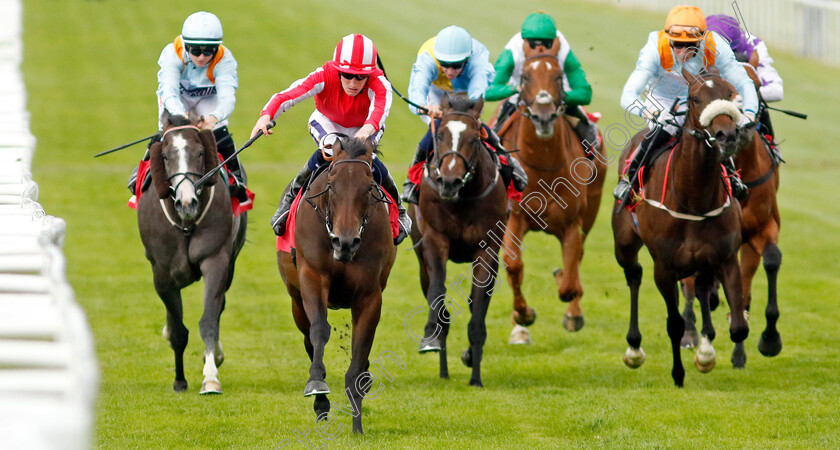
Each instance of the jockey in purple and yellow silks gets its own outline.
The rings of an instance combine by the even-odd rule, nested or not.
[[[704,13],[697,6],[683,6],[673,7],[667,16],[664,30],[651,32],[646,44],[640,52],[635,68],[625,84],[621,98],[621,106],[628,112],[650,120],[649,128],[653,131],[647,134],[614,191],[614,197],[623,203],[632,190],[632,183],[639,168],[644,164],[646,156],[653,150],[663,145],[676,135],[680,128],[668,122],[675,122],[681,126],[686,116],[679,113],[687,109],[688,85],[682,75],[682,69],[694,75],[708,67],[716,67],[722,78],[734,86],[741,97],[744,111],[738,125],[743,126],[755,120],[758,104],[758,99],[753,83],[724,40],[716,32],[708,31]],[[735,174],[730,180],[733,193],[739,199],[744,199],[748,190],[738,177],[734,169],[734,163],[731,158],[724,162],[728,173]],[[676,99],[678,103],[678,115],[672,115],[669,109]],[[642,92],[646,92],[645,100],[641,101]]]
[[[157,92],[159,113],[158,126],[161,131],[169,116],[182,116],[199,120],[199,128],[213,130],[217,143],[217,149],[224,158],[231,156],[236,149],[227,127],[229,118],[235,107],[235,93],[238,86],[237,63],[231,51],[222,44],[223,30],[219,18],[212,13],[201,11],[189,16],[184,22],[181,34],[164,48],[159,56],[158,87]],[[237,157],[226,163],[235,181],[231,193],[239,199],[241,204],[249,201],[245,184],[248,179]],[[135,171],[129,183],[129,189],[135,193]],[[161,139],[159,134],[153,137],[149,145]]]

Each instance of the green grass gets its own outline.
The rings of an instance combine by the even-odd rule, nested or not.
[[[301,397],[309,366],[275,262],[272,233],[267,224],[282,190],[314,148],[304,125],[314,106],[309,100],[280,118],[275,136],[259,141],[242,155],[257,201],[221,328],[227,359],[220,372],[224,396],[199,397],[202,347],[197,324],[201,311],[201,285],[184,290],[186,324],[193,334],[184,359],[190,388],[185,394],[173,394],[174,363],[171,350],[160,335],[166,313],[154,292],[132,210],[126,208],[126,177],[143,152],[141,146],[93,160],[95,153],[152,133],[156,125],[156,61],[162,47],[176,36],[186,15],[201,8],[216,12],[224,23],[226,43],[238,59],[240,84],[231,129],[238,144],[243,143],[267,98],[330,58],[338,38],[355,31],[369,35],[377,45],[392,81],[403,93],[418,45],[448,24],[460,24],[489,47],[493,59],[527,14],[541,8],[557,18],[595,88],[592,110],[604,113],[603,126],[623,120],[617,99],[649,30],[661,26],[661,15],[571,1],[504,2],[471,0],[457,3],[392,1],[212,2],[30,0],[24,1],[24,69],[32,131],[38,140],[33,170],[46,212],[67,220],[68,277],[88,317],[95,337],[102,375],[95,434],[97,448],[269,448],[313,427],[312,400]],[[440,448],[673,447],[683,448],[836,447],[840,444],[838,328],[837,294],[840,247],[836,185],[840,161],[836,154],[840,70],[775,52],[777,70],[785,77],[786,98],[781,107],[809,113],[808,121],[773,114],[786,158],[779,197],[783,222],[780,246],[785,256],[778,281],[783,352],[767,360],[754,349],[764,321],[766,282],[762,273],[756,279],[747,368],[735,371],[728,362],[732,346],[725,330],[725,308],[716,311],[718,366],[705,376],[691,368],[692,355],[685,351],[686,388],[673,387],[664,305],[652,282],[647,256],[639,317],[648,359],[644,367],[633,372],[621,363],[628,317],[627,292],[621,271],[614,261],[606,201],[587,243],[583,268],[585,329],[570,335],[559,325],[566,306],[558,301],[550,270],[560,264],[560,248],[553,236],[527,235],[525,295],[539,312],[531,346],[509,346],[511,293],[505,281],[490,305],[483,371],[484,389],[468,388],[469,372],[457,358],[466,344],[467,313],[455,320],[449,340],[451,380],[437,379],[437,356],[419,355],[404,329],[405,316],[424,301],[417,278],[417,261],[407,245],[401,246],[385,297],[373,355],[392,350],[406,365],[405,371],[390,367],[396,379],[385,383],[381,396],[364,401],[365,436],[352,436],[348,417],[338,414],[343,433],[327,443],[310,432],[312,446]],[[389,169],[401,180],[424,126],[396,97],[382,146]],[[348,361],[347,311],[330,311],[330,322],[336,329],[327,350],[328,383],[339,393]],[[467,265],[450,265],[450,280],[467,271]],[[331,401],[347,404],[335,394]]]

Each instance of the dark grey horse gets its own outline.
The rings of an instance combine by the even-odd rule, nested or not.
[[[166,126],[162,141],[151,146],[150,168],[154,189],[142,196],[138,203],[138,224],[147,259],[151,262],[155,289],[167,309],[167,322],[162,333],[174,350],[176,367],[174,391],[184,391],[187,387],[183,366],[183,356],[188,340],[188,331],[183,322],[181,289],[204,277],[204,312],[199,322],[200,332],[205,345],[204,357],[205,361],[201,394],[222,393],[217,368],[224,361],[224,355],[219,338],[219,319],[225,305],[225,294],[232,282],[235,260],[245,241],[247,213],[233,217],[229,192],[219,175],[214,176],[199,191],[195,189],[194,183],[219,161],[214,135],[208,130],[200,130],[190,123],[171,123]]]

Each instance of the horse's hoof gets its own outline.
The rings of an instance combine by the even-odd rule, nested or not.
[[[517,345],[522,344],[531,344],[532,340],[528,329],[520,325],[515,325],[511,333],[509,340],[509,344]]]
[[[578,331],[583,328],[584,324],[584,316],[571,316],[566,312],[563,319],[563,325],[566,330],[570,332],[574,332]]]
[[[176,380],[173,384],[173,388],[175,392],[183,392],[187,390],[187,381],[185,380]]]
[[[779,333],[771,334],[764,330],[759,338],[758,349],[761,354],[766,357],[773,357],[779,354],[782,348],[782,342]]]
[[[702,373],[707,373],[711,371],[716,364],[716,357],[714,349],[711,343],[707,337],[703,336],[699,347],[695,354],[694,360],[695,368]]]
[[[472,380],[472,378],[469,383],[470,387],[471,386],[482,388],[484,387],[482,382],[480,379],[476,380]]]
[[[515,309],[512,313],[512,319],[516,325],[529,326],[533,324],[537,318],[537,314],[534,308],[528,307],[527,308],[526,316],[523,318]]]
[[[441,342],[437,339],[427,340],[424,338],[421,342],[418,351],[419,353],[436,352],[440,352],[442,348]]]
[[[680,347],[684,349],[691,349],[696,348],[699,344],[699,335],[696,330],[686,330],[680,342]]]
[[[222,391],[220,383],[221,382],[209,380],[211,381],[204,381],[201,388],[200,395],[215,394],[222,394]]]
[[[472,354],[469,348],[468,348],[461,354],[461,359],[463,363],[466,367],[472,367]]]
[[[736,344],[732,354],[731,361],[734,369],[743,369],[745,366],[747,358],[743,342],[741,342]]]
[[[634,369],[638,368],[642,366],[645,360],[645,354],[642,348],[634,349],[629,346],[623,357],[623,361],[629,368]]]
[[[309,380],[305,386],[304,395],[306,397],[314,395],[323,394],[329,394],[330,392],[328,386],[324,380]]]

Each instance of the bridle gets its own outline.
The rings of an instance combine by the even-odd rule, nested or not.
[[[342,159],[344,160],[334,161],[328,166],[326,188],[318,193],[304,198],[322,218],[324,221],[328,235],[332,239],[337,237],[334,232],[331,217],[331,213],[328,200],[326,204],[327,206],[321,209],[313,201],[313,199],[335,191],[329,179],[333,168],[338,165],[344,163],[360,163],[365,165],[369,170],[372,176],[373,170],[371,164],[366,161],[357,159]],[[391,203],[380,186],[374,180],[370,185],[368,191],[371,197],[378,202]],[[368,208],[362,219],[358,234],[360,237],[367,226],[369,219],[369,214],[370,208]],[[379,193],[378,197],[374,192]]]
[[[523,115],[533,121],[543,121],[533,110],[534,103],[541,104],[551,103],[555,108],[553,112],[545,123],[549,123],[557,119],[560,115],[562,110],[565,106],[565,92],[561,82],[560,90],[561,94],[559,100],[544,90],[529,100],[524,96],[524,77],[520,77],[520,84],[519,104],[525,107]],[[523,68],[529,61],[546,58],[550,58],[554,60],[559,67],[560,63],[556,55],[550,54],[542,54],[528,57],[523,64]]]
[[[199,224],[203,221],[213,202],[215,195],[215,184],[210,189],[210,197],[197,220],[188,226],[184,226],[177,223],[169,213],[165,199],[159,199],[160,206],[167,220],[172,226],[180,231],[186,236],[190,237]],[[183,182],[188,181],[193,184],[194,189],[196,196],[200,198],[202,191],[202,187],[195,189],[195,182],[205,174],[193,172],[178,172],[166,177],[170,185],[170,192],[169,199],[174,202],[176,193],[178,188]],[[170,128],[164,132],[161,142],[165,140],[166,136],[169,132],[187,129],[192,129],[199,133],[199,128],[193,125],[185,125]],[[174,187],[172,184],[172,179],[180,175],[184,177]],[[196,177],[196,181],[189,177],[191,176]]]
[[[174,199],[175,194],[180,185],[186,181],[189,181],[193,186],[197,196],[201,194],[201,187],[195,189],[195,184],[204,174],[202,173],[192,172],[186,171],[188,172],[177,172],[169,175],[167,179],[170,183],[170,197]],[[165,139],[167,134],[173,131],[177,131],[187,129],[194,129],[197,133],[201,130],[193,125],[186,125],[182,126],[173,127],[165,131],[161,139],[162,143]],[[180,175],[184,177],[175,185],[172,185],[172,179]],[[196,177],[194,182],[191,177]]]
[[[459,152],[457,148],[442,154],[439,154],[437,146],[437,135],[434,128],[434,120],[431,122],[434,145],[432,155],[426,166],[424,179],[436,192],[440,193],[440,187],[436,180],[441,177],[440,166],[447,157],[455,157],[463,161],[466,170],[462,176],[458,178],[461,184],[461,188],[465,187],[474,177],[478,167],[479,159],[480,146],[484,145],[479,141],[477,145],[469,159]],[[467,112],[457,111],[450,111],[445,114],[441,120],[441,124],[445,118],[449,116],[462,116],[469,117],[476,125],[476,130],[481,130],[481,124],[478,118]],[[467,199],[462,198],[461,200],[476,200],[485,197],[490,192],[497,182],[498,175],[482,193],[475,197]]]

